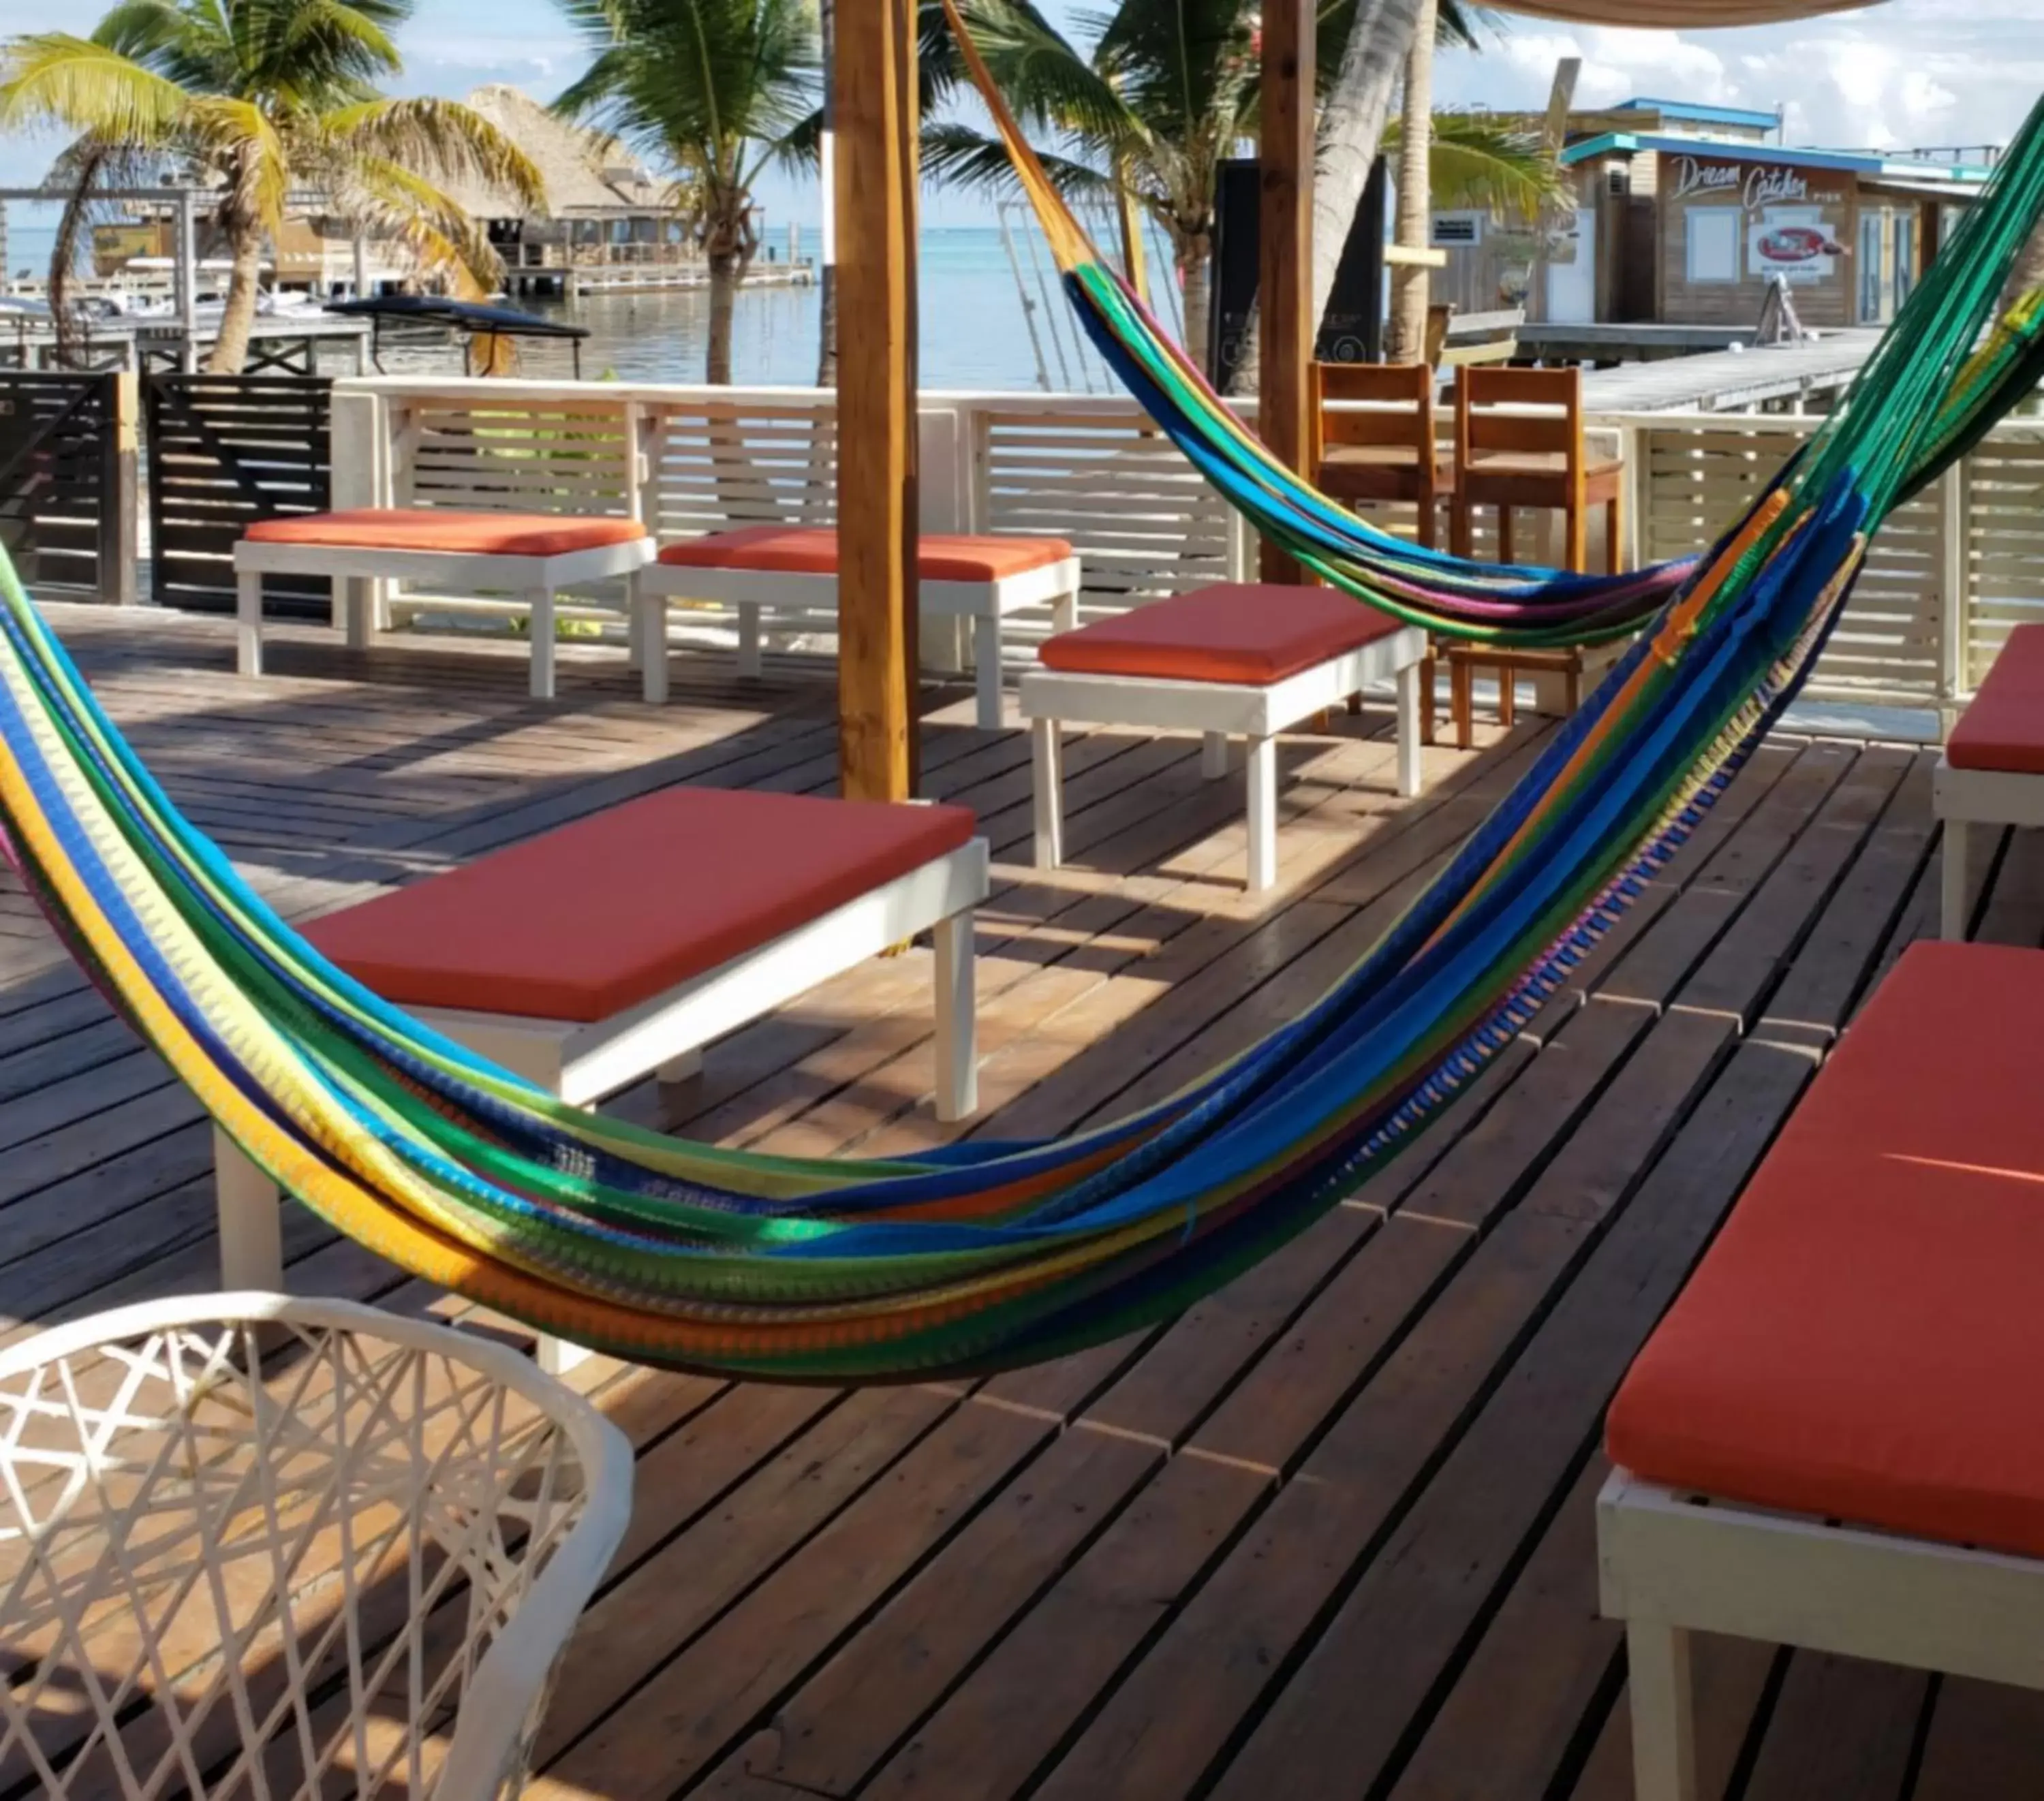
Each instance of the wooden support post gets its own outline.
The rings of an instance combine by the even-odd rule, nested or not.
[[[1308,378],[1316,322],[1312,315],[1312,188],[1315,155],[1315,9],[1312,0],[1271,0],[1262,12],[1261,90],[1258,432],[1270,451],[1289,468],[1303,471],[1308,451]],[[1304,574],[1295,559],[1266,539],[1261,547],[1260,574],[1266,582],[1299,582]]]
[[[140,395],[139,377],[132,371],[122,370],[104,375],[109,411],[97,543],[101,598],[111,604],[134,605],[138,599],[140,502],[139,466]]]
[[[840,735],[841,790],[848,797],[901,801],[916,787],[913,703],[918,657],[916,542],[918,525],[916,353],[916,13],[914,0],[858,0],[845,5],[835,34],[835,186],[839,336],[853,351],[840,361],[838,417]]]

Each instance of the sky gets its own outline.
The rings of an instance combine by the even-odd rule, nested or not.
[[[1444,56],[1436,75],[1440,104],[1531,109],[1544,106],[1558,58],[1573,54],[1584,59],[1578,103],[1600,106],[1637,95],[1717,102],[1770,111],[1785,106],[1789,142],[1843,148],[1975,144],[2006,141],[2044,85],[2044,0],[1888,0],[1889,3],[1824,19],[1762,29],[1686,33],[1570,27],[1518,16],[1481,53]],[[581,67],[580,48],[551,0],[421,0],[400,40],[405,61],[402,90],[459,97],[485,83],[509,82],[545,100],[559,90]],[[0,140],[0,182],[21,184],[40,180],[56,145],[17,136]],[[766,182],[761,197],[774,221],[814,223],[814,197],[801,186],[776,176]],[[51,28],[56,17],[53,0],[0,0],[0,35]],[[927,197],[925,217],[932,224],[975,224],[991,219],[985,202],[938,194]],[[1105,0],[1045,0],[1050,13],[1068,21]]]

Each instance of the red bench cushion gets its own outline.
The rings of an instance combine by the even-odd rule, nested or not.
[[[253,541],[340,547],[542,557],[637,540],[647,536],[644,526],[633,519],[605,516],[582,517],[432,509],[363,509],[261,520],[248,527],[245,536]]]
[[[1244,584],[1219,585],[1145,605],[1049,639],[1039,648],[1039,659],[1047,667],[1070,672],[1255,685],[1270,684],[1400,630],[1402,622],[1329,588]]]
[[[746,569],[774,573],[836,575],[839,564],[837,534],[833,528],[759,525],[731,530],[666,546],[659,551],[659,562],[672,566]],[[1074,555],[1069,542],[1050,538],[931,534],[919,540],[919,576],[931,581],[992,582],[1063,562]]]
[[[2011,633],[1980,689],[1948,739],[1947,757],[1954,767],[2023,773],[2044,773],[2044,624],[2020,626]]]
[[[2044,1557],[2044,1108],[2037,1103],[2037,1042],[2044,1014],[2044,954],[2004,947],[1922,943],[1909,950],[1838,1045],[1747,1188],[1715,1245],[1627,1377],[1608,1416],[1612,1458],[1645,1478],[1686,1491],[1943,1539]]]
[[[678,787],[646,797],[313,923],[306,936],[332,960],[386,998],[401,1004],[574,1021],[603,1020],[757,947],[966,843],[975,824],[970,809],[952,806],[901,806],[780,793]]]

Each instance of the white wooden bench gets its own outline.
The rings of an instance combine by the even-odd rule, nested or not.
[[[665,687],[667,601],[675,597],[717,602],[736,608],[740,619],[739,672],[749,678],[759,675],[762,615],[770,609],[832,612],[836,598],[839,543],[834,528],[759,525],[718,532],[667,545],[636,581],[641,659],[651,697]],[[1082,565],[1067,542],[1047,538],[930,534],[919,540],[918,590],[922,616],[971,620],[978,726],[992,731],[1001,726],[1003,626],[1010,615],[1043,607],[1051,609],[1054,629],[1062,632],[1076,624]]]
[[[1942,825],[1942,936],[1961,940],[1968,935],[1974,893],[1976,827],[2044,827],[2044,625],[2031,624],[2012,630],[1973,699],[1953,730],[1933,778],[1934,809]]]
[[[558,590],[574,583],[633,574],[652,559],[655,543],[636,520],[608,516],[578,517],[431,509],[364,509],[335,513],[284,516],[254,523],[235,547],[237,584],[237,666],[243,675],[260,675],[263,666],[262,578],[267,574],[298,574],[333,578],[335,622],[351,649],[367,648],[376,632],[371,585],[382,580],[425,582],[457,592],[503,592],[530,600],[530,693],[537,699],[555,695],[555,604]],[[665,699],[664,670],[658,683],[651,668],[644,672],[647,699]]]
[[[1248,889],[1261,892],[1276,879],[1276,735],[1390,678],[1397,682],[1397,792],[1409,797],[1420,789],[1419,682],[1427,635],[1332,589],[1247,584],[1216,586],[1155,602],[1049,639],[1039,649],[1041,666],[1024,674],[1020,708],[1032,731],[1035,865],[1050,869],[1062,861],[1061,728],[1066,721],[1202,732],[1204,774],[1214,780],[1228,774],[1231,739],[1247,741]]]
[[[1762,1164],[1708,1254],[1625,1378],[1608,1418],[1607,1448],[1616,1466],[1598,1504],[1603,1611],[1626,1622],[1636,1801],[1694,1801],[1696,1791],[1689,1642],[1700,1630],[2044,1689],[2044,1311],[2036,1302],[2044,1250],[2044,1110],[2035,1105],[2034,1043],[2044,1000],[2044,953],[1932,942],[1912,947],[1850,1029]]]
[[[973,911],[989,892],[989,848],[966,808],[857,802],[798,795],[678,787],[656,793],[311,923],[305,935],[340,968],[451,1038],[574,1104],[591,1103],[650,1074],[678,1082],[698,1069],[702,1046],[927,929],[935,941],[935,1111],[945,1121],[966,1118],[977,1106],[973,959]],[[283,1282],[279,1191],[222,1133],[215,1135],[223,1287],[277,1291]]]

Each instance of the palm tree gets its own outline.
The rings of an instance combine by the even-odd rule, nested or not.
[[[220,192],[213,220],[231,254],[232,273],[209,371],[232,374],[242,368],[256,306],[263,244],[282,226],[287,195],[294,186],[324,190],[324,205],[363,229],[402,236],[426,269],[451,275],[462,292],[491,292],[502,269],[483,232],[437,184],[469,179],[509,193],[536,210],[544,205],[542,179],[524,153],[483,117],[455,102],[383,98],[374,84],[401,67],[390,33],[409,14],[411,0],[120,0],[88,38],[55,31],[14,36],[0,53],[0,128],[53,125],[79,135],[62,166],[73,176],[155,165]],[[76,182],[59,244],[75,238],[77,219],[91,203],[86,181]]]
[[[734,299],[759,244],[753,187],[763,168],[773,160],[799,161],[816,105],[819,64],[815,0],[559,0],[594,53],[590,68],[555,102],[563,114],[588,121],[674,171],[693,188],[692,233],[709,263],[711,310],[705,378],[713,383],[729,383]]]
[[[1028,0],[971,0],[967,21],[1001,90],[1027,125],[1062,137],[1074,154],[1043,160],[1068,196],[1109,198],[1124,187],[1157,220],[1172,249],[1183,292],[1186,349],[1198,361],[1205,357],[1217,168],[1255,129],[1259,67],[1255,0],[1124,0],[1085,51],[1067,40]],[[1443,188],[1477,205],[1519,205],[1546,198],[1554,178],[1535,148],[1508,132],[1456,129],[1452,160],[1435,172]],[[997,189],[1012,179],[998,140],[966,124],[948,121],[925,128],[924,165],[934,179]],[[1331,77],[1362,0],[1335,0],[1320,13],[1320,66]],[[1462,12],[1444,2],[1440,30],[1454,42],[1468,42],[1470,26]]]
[[[1431,184],[1432,71],[1438,12],[1437,0],[1421,0],[1416,28],[1407,53],[1398,161],[1395,237],[1400,248],[1423,252],[1431,244]],[[1412,363],[1424,359],[1430,289],[1427,271],[1423,266],[1407,265],[1393,269],[1388,352],[1393,361]]]

